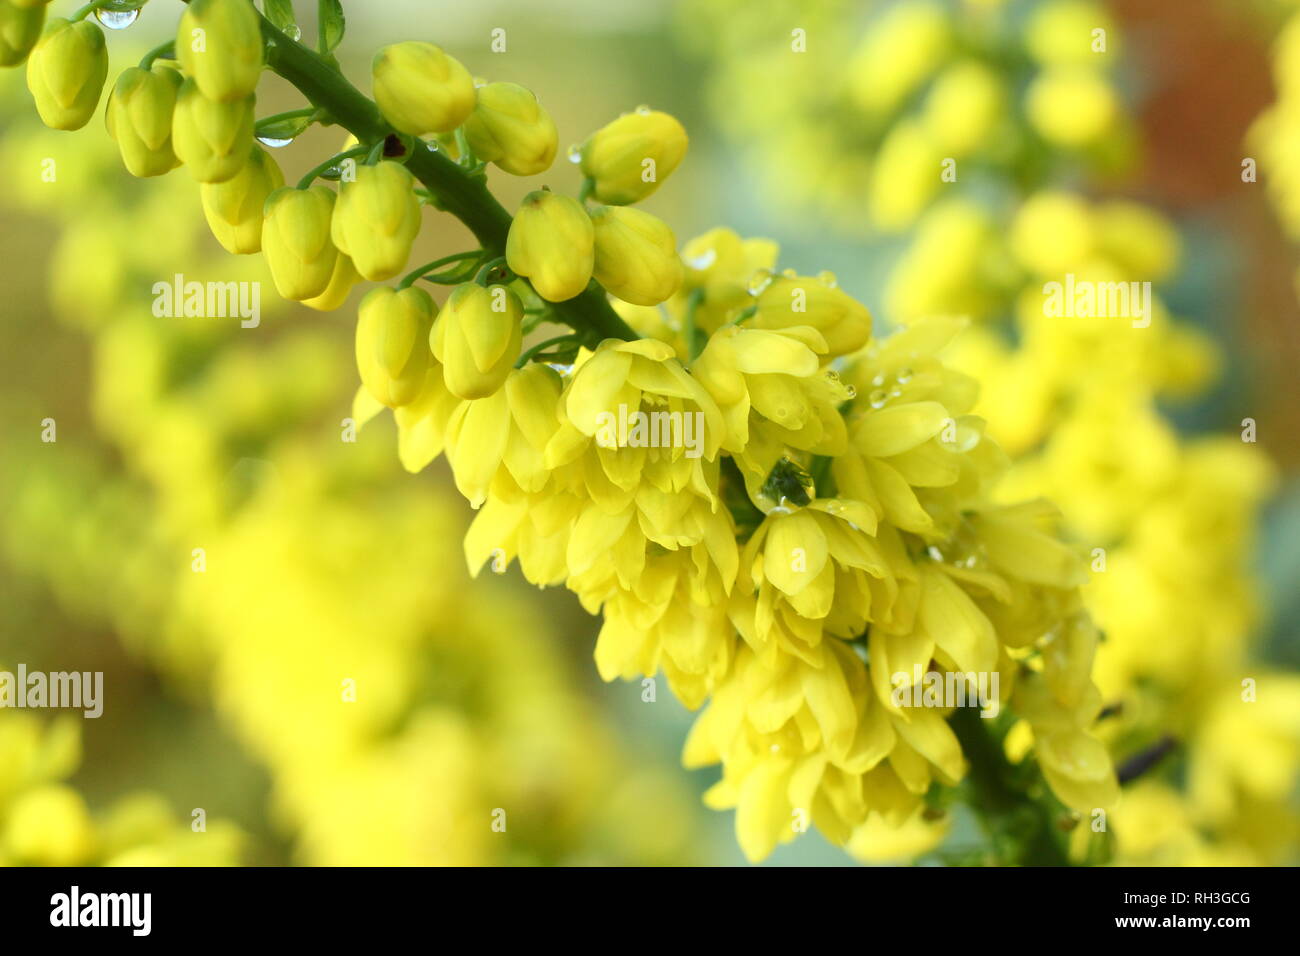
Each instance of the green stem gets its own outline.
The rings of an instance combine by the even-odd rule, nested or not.
[[[284,120],[317,115],[323,113],[316,106],[312,106],[274,114],[256,121],[255,129],[261,129],[267,126]]]
[[[93,2],[88,3],[71,14],[68,21],[75,23],[83,19],[96,10],[111,4],[112,0],[93,0]]]
[[[483,250],[476,250],[472,252],[462,252],[443,257],[427,264],[409,273],[400,281],[398,288],[403,289],[407,288],[431,272],[451,263],[482,258]]]
[[[949,723],[960,742],[970,767],[967,779],[972,795],[969,804],[999,851],[1010,850],[1010,858],[999,862],[1014,865],[1045,866],[1071,866],[1055,824],[1056,816],[1050,807],[1032,798],[1015,780],[1017,770],[1005,756],[1000,739],[990,731],[988,719],[980,718],[978,708],[961,706],[955,710]]]
[[[484,263],[479,270],[476,276],[475,281],[482,285],[486,285],[488,276],[496,269],[505,265],[506,261],[505,256],[500,256]]]
[[[310,170],[298,183],[297,189],[308,189],[321,174],[332,166],[345,160],[366,153],[370,147],[366,146],[357,146],[334,156]]]
[[[530,348],[523,353],[517,361],[515,365],[516,368],[522,368],[531,360],[533,356],[541,352],[550,346],[564,342],[576,341],[577,336],[570,334],[566,334],[548,339]]]
[[[327,111],[339,125],[353,133],[359,141],[372,143],[386,138],[393,132],[372,100],[364,96],[321,56],[289,38],[263,17],[262,28],[269,42],[268,65],[303,94],[310,102]],[[406,164],[419,181],[425,185],[445,210],[467,226],[485,251],[495,256],[503,255],[511,217],[486,187],[481,178],[473,177],[444,154],[418,141]],[[593,284],[579,296],[554,306],[557,318],[583,335],[586,342],[594,344],[607,337],[634,341],[638,336],[613,310],[599,285]]]
[[[174,56],[175,41],[171,40],[148,51],[141,60],[138,67],[143,70],[150,70],[154,61],[160,57],[170,53]]]

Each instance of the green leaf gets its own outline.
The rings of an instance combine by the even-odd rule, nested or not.
[[[276,28],[293,36],[298,35],[296,19],[291,0],[263,0],[264,11],[266,16]]]
[[[341,0],[319,0],[318,7],[319,31],[319,49],[322,54],[328,54],[338,47],[344,37],[346,26],[346,22]]]
[[[312,114],[302,116],[291,116],[271,117],[256,124],[255,133],[257,137],[279,140],[293,140],[303,133],[316,120]]]

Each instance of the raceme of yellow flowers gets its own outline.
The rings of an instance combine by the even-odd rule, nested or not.
[[[5,162],[27,168],[37,156],[57,158],[60,188],[26,184],[11,197],[64,221],[50,281],[62,314],[94,334],[94,417],[127,462],[128,478],[116,477],[92,457],[33,455],[26,437],[4,435],[0,487],[11,508],[2,544],[10,561],[49,582],[62,605],[93,621],[108,619],[129,644],[189,694],[214,696],[218,712],[272,776],[278,818],[294,837],[296,859],[315,864],[664,863],[689,859],[690,825],[682,786],[650,762],[625,760],[573,690],[558,643],[534,610],[496,589],[429,574],[429,568],[457,567],[458,518],[451,503],[404,479],[394,488],[385,442],[341,444],[336,426],[316,430],[322,415],[333,415],[347,363],[322,329],[295,328],[266,347],[241,345],[239,330],[223,334],[208,321],[143,317],[130,290],[171,269],[168,258],[181,249],[193,275],[211,274],[194,239],[199,203],[183,180],[168,180],[143,190],[101,189],[119,160],[110,142],[60,143],[54,135],[19,122],[0,148]],[[186,833],[169,862],[205,862],[214,846]],[[168,224],[168,250],[149,243],[113,243],[112,236]],[[209,558],[204,574],[192,573],[189,554],[197,542]],[[344,679],[356,683],[355,702],[340,703]],[[105,282],[79,282],[91,262]],[[496,807],[505,812],[500,833],[490,827]],[[127,527],[135,544],[125,555],[120,543]],[[654,819],[652,835],[637,822]],[[262,674],[269,686],[249,687]]]
[[[372,69],[377,113],[324,59],[259,19],[249,0],[195,0],[184,13],[174,49],[183,78],[172,101],[165,86],[128,77],[119,87],[132,104],[111,114],[126,166],[152,170],[180,161],[204,187],[205,208],[218,238],[256,236],[281,295],[328,309],[360,278],[382,283],[403,273],[425,203],[451,210],[475,230],[485,249],[424,267],[365,296],[357,329],[358,419],[393,407],[409,469],[445,453],[459,489],[479,511],[465,542],[471,568],[516,558],[530,582],[568,586],[590,612],[604,614],[595,660],[606,679],[661,673],[688,707],[706,706],[685,747],[688,765],[723,765],[709,805],[735,808],[739,843],[755,861],[812,824],[838,843],[871,826],[904,827],[927,815],[926,797],[963,779],[967,759],[944,709],[919,700],[923,674],[1000,675],[990,706],[1009,705],[1031,731],[1037,761],[1056,796],[1080,815],[1112,807],[1119,793],[1108,753],[1092,730],[1103,701],[1090,676],[1098,637],[1081,604],[1084,564],[1056,535],[1057,512],[1042,500],[1000,501],[992,491],[1007,462],[973,411],[980,384],[940,358],[962,323],[936,319],[876,341],[868,312],[825,275],[774,274],[776,248],[719,229],[679,252],[668,225],[631,205],[657,189],[686,153],[685,130],[665,114],[638,109],[594,133],[577,153],[587,183],[578,199],[534,193],[503,231],[482,182],[481,147],[500,169],[535,169],[552,152],[553,125],[526,95],[486,96],[460,64],[433,45],[408,41],[380,51]],[[253,103],[265,35],[274,65],[346,118],[361,142],[291,187],[281,186],[253,139]],[[95,24],[51,19],[28,59],[28,79],[41,119],[58,129],[83,127],[98,101],[106,54]],[[521,353],[523,333],[537,315],[571,325],[576,332]],[[440,310],[418,281],[455,286]],[[609,309],[607,292],[642,332],[640,338]],[[314,182],[322,174],[337,175],[339,191]],[[147,69],[176,70],[159,52]],[[171,141],[160,136],[171,108]]]
[[[842,4],[682,5],[684,24],[705,13],[725,18],[728,30],[690,30],[686,36],[717,42],[716,113],[765,174],[783,183],[768,194],[841,209],[848,233],[916,226],[885,287],[889,315],[909,324],[939,313],[969,316],[981,324],[958,340],[950,359],[984,384],[977,410],[1016,462],[1003,493],[1049,496],[1062,506],[1068,536],[1093,551],[1093,574],[1084,595],[1107,638],[1098,653],[1096,680],[1116,714],[1100,725],[1113,753],[1131,752],[1170,732],[1184,743],[1191,768],[1216,767],[1224,776],[1190,770],[1185,797],[1162,781],[1144,780],[1114,816],[1121,860],[1132,862],[1276,862],[1297,845],[1289,794],[1300,767],[1300,727],[1283,702],[1294,680],[1251,661],[1249,637],[1260,616],[1250,565],[1257,513],[1274,480],[1266,458],[1236,435],[1183,439],[1160,407],[1203,393],[1221,360],[1206,335],[1170,316],[1158,288],[1180,267],[1180,238],[1174,226],[1152,209],[1128,200],[1093,201],[1074,189],[1079,169],[1114,173],[1134,151],[1133,127],[1109,81],[1125,48],[1103,6],[1083,0],[1047,0],[1023,5],[977,2],[854,5],[863,19],[861,32],[841,28],[855,16]],[[1044,314],[1044,285],[1070,276],[1084,284],[1145,280],[1157,288],[1136,321]],[[1288,193],[1288,56],[1299,35],[1293,22],[1278,44],[1279,105],[1256,128],[1262,164],[1283,204]],[[866,83],[856,84],[827,50],[856,42]],[[1269,703],[1241,704],[1243,678],[1268,688]],[[1234,745],[1216,731],[1236,700]],[[865,142],[843,142],[868,116],[878,117]],[[941,177],[947,159],[957,160],[951,181]],[[773,25],[799,25],[802,38]],[[794,39],[818,55],[799,55]]]

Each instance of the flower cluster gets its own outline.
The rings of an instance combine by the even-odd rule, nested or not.
[[[604,678],[662,675],[685,705],[705,708],[686,744],[687,763],[723,765],[709,805],[735,808],[739,843],[755,861],[812,825],[842,844],[871,828],[924,825],[936,816],[927,801],[964,778],[967,762],[950,698],[930,699],[934,684],[989,679],[988,711],[1010,706],[1026,726],[1047,782],[1063,804],[1082,815],[1113,805],[1118,789],[1108,754],[1092,729],[1103,703],[1090,675],[1098,637],[1081,605],[1082,560],[1056,536],[1057,512],[1041,499],[1006,501],[994,489],[1007,461],[974,412],[980,385],[941,357],[962,323],[925,320],[887,338],[873,338],[872,315],[830,276],[777,270],[775,245],[718,229],[679,248],[670,227],[633,205],[658,190],[687,153],[687,133],[673,117],[641,107],[595,132],[574,153],[586,180],[578,198],[534,191],[511,221],[482,186],[488,162],[515,176],[545,170],[555,154],[556,126],[529,91],[509,84],[476,84],[461,64],[434,45],[409,40],[380,50],[372,65],[373,104],[355,92],[327,60],[261,21],[249,0],[194,0],[184,14],[170,62],[159,54],[116,84],[110,124],[128,171],[153,176],[181,163],[200,184],[212,232],[233,252],[261,252],[282,297],[334,309],[360,281],[385,283],[404,272],[427,204],[461,215],[484,246],[422,267],[364,297],[356,330],[358,422],[392,408],[409,470],[445,454],[458,488],[478,512],[464,544],[472,572],[516,560],[531,583],[566,586],[603,622],[594,655]],[[255,86],[266,62],[320,103],[341,92],[334,114],[359,141],[289,187],[255,139]],[[92,23],[52,20],[30,54],[28,80],[42,120],[58,130],[84,126],[104,84],[103,37]],[[523,339],[544,322],[563,322],[575,331],[523,350]],[[440,309],[420,282],[453,287]],[[302,126],[326,118],[312,108]]]

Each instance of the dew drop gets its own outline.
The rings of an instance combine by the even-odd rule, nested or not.
[[[294,140],[290,138],[286,139],[269,137],[259,137],[256,138],[264,145],[271,148],[282,148],[291,144]]]
[[[290,24],[284,32],[293,40],[297,41],[301,39],[301,28],[296,24]]]
[[[839,285],[836,275],[832,272],[828,270],[822,270],[817,277],[818,281],[830,288],[835,288]]]
[[[876,389],[869,394],[868,399],[872,408],[879,409],[884,407],[888,400],[888,396],[883,389]]]
[[[872,378],[871,383],[874,386],[878,387],[883,386],[885,379],[884,374],[878,374]]]
[[[914,374],[912,368],[906,367],[897,371],[895,378],[899,384],[905,384],[910,381]]]
[[[112,30],[122,30],[127,28],[138,20],[141,9],[117,10],[106,8],[100,8],[95,11],[96,19],[105,27]]]
[[[786,278],[794,279],[798,277],[798,271],[792,268],[788,268],[782,271],[782,275]]]
[[[852,384],[847,385],[845,390],[848,399],[852,399],[856,398],[857,394],[856,388]]]
[[[889,391],[888,396],[891,398],[897,398],[902,396],[902,392],[899,388],[894,388]]]
[[[569,162],[576,164],[580,163],[582,158],[582,153],[581,146],[577,144],[573,144],[568,147],[566,155]]]
[[[481,89],[488,85],[486,79],[477,76],[473,78],[473,84],[475,89]]]
[[[747,291],[752,296],[757,296],[762,294],[771,284],[774,278],[773,273],[767,269],[760,269],[753,273],[747,282]]]
[[[702,271],[708,269],[713,266],[717,258],[717,253],[716,249],[709,248],[697,255],[691,257],[686,260],[686,264],[693,269]]]
[[[642,116],[649,115],[652,111],[651,106],[643,104],[637,106],[635,109],[635,113]]]

